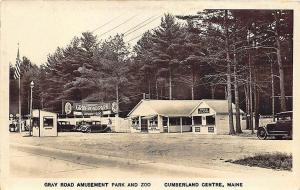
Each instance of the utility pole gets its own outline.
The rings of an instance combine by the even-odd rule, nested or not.
[[[119,87],[117,83],[116,85],[116,101],[117,107],[115,117],[115,129],[119,128]]]
[[[43,97],[41,97],[41,107],[43,111]]]
[[[273,67],[273,63],[271,60],[271,78],[272,88],[271,86],[272,90],[272,117],[274,122],[275,120],[275,100],[274,98],[275,94],[274,90],[275,92],[274,87],[274,78]]]
[[[169,99],[172,100],[172,72],[170,67],[169,78]]]
[[[33,113],[32,108],[32,102],[33,98],[32,95],[33,91],[34,83],[32,80],[30,84],[31,92],[30,107],[30,125],[29,132],[29,136],[31,136],[32,122]]]
[[[249,53],[249,99],[250,115],[250,125],[251,133],[254,134],[253,123],[253,98],[252,94],[253,96],[252,91],[252,76],[251,61],[251,56]]]
[[[119,94],[118,83],[116,86],[116,98],[117,108],[116,117],[120,116],[119,115]]]

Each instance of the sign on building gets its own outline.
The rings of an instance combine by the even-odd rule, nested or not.
[[[198,110],[198,114],[209,113],[209,108],[199,108]]]
[[[106,115],[119,112],[118,111],[118,105],[114,102],[104,103],[106,102],[101,102],[97,103],[93,102],[71,102],[69,101],[64,104],[64,110],[66,115],[70,115],[71,114],[75,115],[94,116],[100,116],[104,114]]]

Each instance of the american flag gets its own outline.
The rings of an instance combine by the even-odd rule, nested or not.
[[[19,49],[18,49],[16,61],[15,70],[14,77],[15,79],[19,79],[20,77],[20,67],[21,61],[19,55]]]

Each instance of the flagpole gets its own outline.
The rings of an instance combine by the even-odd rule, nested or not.
[[[16,62],[18,69],[18,78],[19,94],[19,132],[21,133],[22,128],[21,126],[22,120],[21,105],[21,76],[20,63],[20,59],[19,55],[20,57],[19,50],[19,44],[18,42],[18,46],[17,57]]]
[[[20,79],[21,81],[21,76],[20,76],[18,81],[19,85],[19,131],[21,134],[21,125],[22,121],[21,110],[21,83]]]

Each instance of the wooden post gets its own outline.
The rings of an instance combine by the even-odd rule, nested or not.
[[[169,117],[167,117],[168,119],[167,118],[167,122],[168,134],[169,132]]]
[[[139,126],[141,132],[141,116],[139,116]]]
[[[181,133],[183,132],[182,119],[182,117],[180,117],[180,121]]]
[[[194,120],[192,115],[192,132],[194,132]]]
[[[150,119],[147,119],[147,131],[149,134],[150,121]]]

